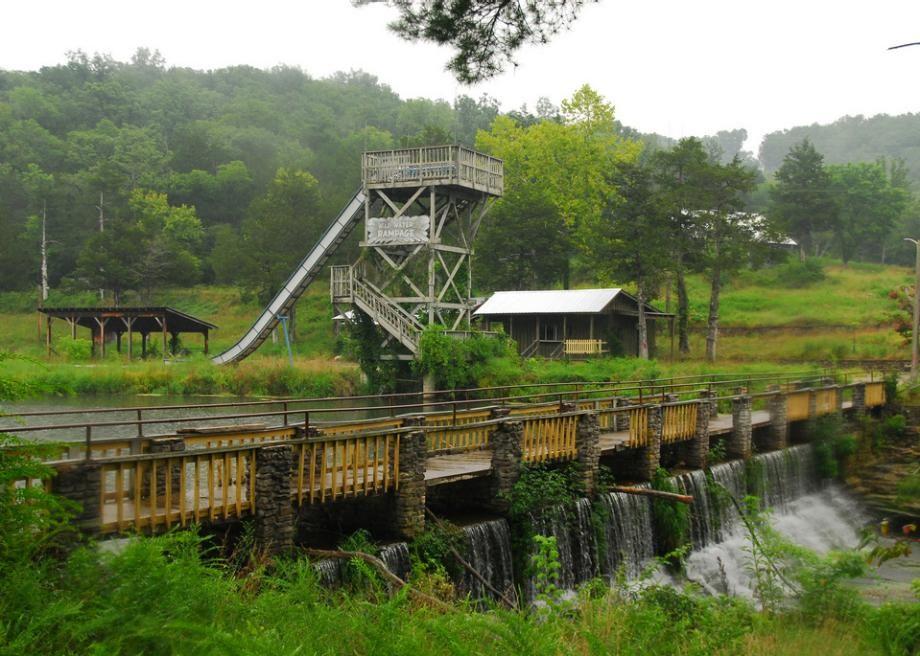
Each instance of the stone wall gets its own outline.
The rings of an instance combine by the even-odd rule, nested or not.
[[[690,440],[679,443],[679,449],[680,457],[687,467],[697,469],[703,468],[707,465],[710,437],[709,431],[710,409],[709,401],[702,401],[698,406],[695,436]]]
[[[53,493],[79,504],[81,508],[80,514],[75,518],[78,524],[93,525],[100,517],[102,482],[101,469],[99,465],[91,461],[77,461],[57,466],[57,474],[52,480],[52,489]]]
[[[510,501],[509,496],[512,488],[519,479],[521,474],[523,450],[522,446],[523,434],[523,424],[519,421],[503,421],[491,435],[492,456],[491,463],[492,471],[488,481],[488,495],[485,501],[485,507],[493,512],[506,513],[510,510]]]

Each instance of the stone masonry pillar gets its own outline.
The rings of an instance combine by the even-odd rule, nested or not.
[[[415,431],[401,437],[399,447],[399,467],[398,488],[395,492],[395,528],[399,536],[405,539],[411,539],[421,534],[425,527],[425,515],[426,493],[425,473],[427,449],[424,431]]]
[[[100,519],[102,483],[101,468],[97,463],[90,461],[76,461],[63,464],[57,467],[57,473],[52,480],[52,490],[55,494],[77,503],[81,506],[81,510],[75,519],[82,526],[90,528]]]
[[[694,469],[701,469],[706,467],[709,448],[709,403],[705,401],[698,404],[695,434],[691,440],[680,443],[680,450],[681,458],[687,467]]]
[[[650,481],[660,464],[662,428],[662,406],[653,406],[648,408],[648,428],[647,445],[634,450],[630,475],[640,481]]]
[[[726,455],[732,459],[749,459],[752,454],[752,421],[751,417],[752,407],[752,398],[746,394],[732,398],[732,413],[733,421],[732,430],[726,443]]]
[[[522,466],[523,442],[523,424],[519,421],[503,421],[490,437],[490,443],[492,447],[491,467],[492,471],[489,482],[489,492],[484,504],[489,510],[500,513],[507,513],[510,509],[510,500],[509,496],[512,488],[520,477]]]
[[[599,427],[597,414],[593,412],[579,416],[575,441],[577,455],[576,460],[579,465],[580,473],[585,493],[589,497],[594,495],[596,491],[600,457]]]
[[[788,437],[789,427],[787,419],[787,398],[782,392],[778,392],[769,397],[768,402],[768,407],[770,418],[768,437],[765,443],[766,450],[776,450],[788,447]]]
[[[704,401],[703,407],[709,412],[710,418],[716,418],[718,415],[718,403],[716,400],[717,396],[715,392],[708,389],[703,389],[698,392],[698,398]]]
[[[149,452],[153,454],[176,454],[178,458],[185,450],[185,440],[180,437],[167,437],[150,440]],[[177,461],[169,465],[170,473],[170,494],[178,494],[180,489],[180,478],[183,474],[181,462]],[[156,492],[159,499],[163,499],[166,491],[166,470],[165,461],[157,461],[157,473]],[[148,469],[145,475],[146,484],[144,488],[145,494],[149,494],[149,478],[150,474]]]
[[[853,385],[852,388],[852,407],[854,415],[861,416],[866,413],[866,385],[864,381]]]
[[[291,494],[291,473],[293,462],[293,452],[290,445],[274,445],[260,448],[256,454],[255,495],[255,536],[256,544],[267,553],[271,555],[287,552],[293,547],[294,517]]]

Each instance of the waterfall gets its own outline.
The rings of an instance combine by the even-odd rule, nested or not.
[[[342,571],[345,561],[338,559],[322,559],[312,563],[312,566],[319,582],[322,586],[332,588],[340,586],[342,582]]]
[[[591,502],[585,498],[580,498],[571,505],[562,505],[551,508],[534,517],[533,522],[534,533],[555,538],[561,567],[559,578],[559,587],[568,590],[574,589],[576,585],[591,579],[598,574],[597,554],[591,517]]]
[[[463,529],[467,544],[467,561],[496,590],[505,593],[513,586],[513,570],[509,524],[504,518],[467,525]],[[463,577],[458,583],[459,590],[475,599],[491,598],[495,595],[477,578],[464,569]]]
[[[603,544],[599,546],[599,558],[602,572],[610,581],[622,566],[627,579],[638,577],[646,563],[655,556],[651,507],[651,498],[619,492],[603,494],[599,500],[604,511],[603,534]]]
[[[408,544],[404,542],[393,543],[380,548],[379,557],[390,572],[404,581],[408,578],[411,572],[411,563]]]
[[[378,556],[390,572],[405,581],[411,572],[411,562],[407,543],[399,542],[380,547]],[[327,587],[334,588],[342,585],[344,581],[344,569],[348,561],[344,559],[322,559],[311,563],[321,585]]]
[[[859,544],[859,529],[868,520],[858,502],[840,484],[832,484],[821,489],[815,473],[813,452],[809,444],[755,456],[752,460],[753,480],[747,479],[754,489],[747,491],[761,495],[763,507],[769,509],[771,526],[786,540],[820,553],[839,548],[853,548]],[[712,529],[712,522],[701,521],[707,540],[694,535],[694,550],[686,561],[687,576],[712,594],[723,593],[754,599],[755,588],[750,567],[751,543],[745,527],[730,508],[733,519],[722,520],[719,536]],[[746,491],[742,465],[741,485],[736,488],[726,484],[739,499]],[[721,465],[712,469],[715,480],[720,480],[716,470],[727,465]]]
[[[783,450],[758,455],[753,458],[753,465],[756,471],[762,472],[762,490],[749,490],[753,494],[760,494],[763,507],[777,509],[785,509],[788,502],[818,489],[819,483],[816,476],[812,445],[800,445]]]
[[[724,539],[731,534],[739,519],[733,504],[725,493],[725,489],[739,501],[745,497],[746,491],[745,467],[743,461],[732,461],[714,466],[710,469],[712,485],[705,471],[697,470],[679,475],[673,480],[680,492],[693,497],[694,501],[690,508],[690,537],[694,548],[701,548]]]

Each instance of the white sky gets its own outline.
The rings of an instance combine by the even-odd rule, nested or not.
[[[843,115],[920,112],[920,46],[888,52],[886,47],[920,39],[920,3],[915,0],[775,0],[755,3],[742,0],[604,0],[585,9],[570,31],[542,47],[526,47],[518,56],[519,66],[494,80],[471,88],[460,85],[443,69],[450,52],[437,46],[406,43],[385,29],[394,12],[385,6],[352,7],[349,0],[247,0],[164,0],[142,3],[120,0],[9,0],[3,9],[0,33],[0,69],[31,70],[63,62],[68,49],[107,53],[126,61],[139,45],[160,50],[169,65],[208,69],[243,63],[265,69],[278,64],[296,65],[318,78],[339,70],[361,69],[374,74],[403,97],[453,98],[456,94],[491,94],[508,110],[546,96],[556,103],[587,82],[615,104],[619,120],[638,129],[677,137],[745,127],[751,136],[746,147],[755,151],[764,133],[801,124],[830,122]]]

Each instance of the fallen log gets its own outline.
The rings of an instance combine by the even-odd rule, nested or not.
[[[641,488],[618,486],[613,486],[611,491],[640,495],[649,496],[663,499],[669,501],[683,503],[688,505],[693,503],[693,496],[685,495],[648,488]]]
[[[452,606],[436,598],[418,590],[391,572],[379,558],[363,552],[308,548],[304,550],[307,555],[321,558],[348,559],[357,558],[366,562],[376,569],[380,575],[397,589],[407,588],[409,594],[419,600],[446,611],[455,611]]]

